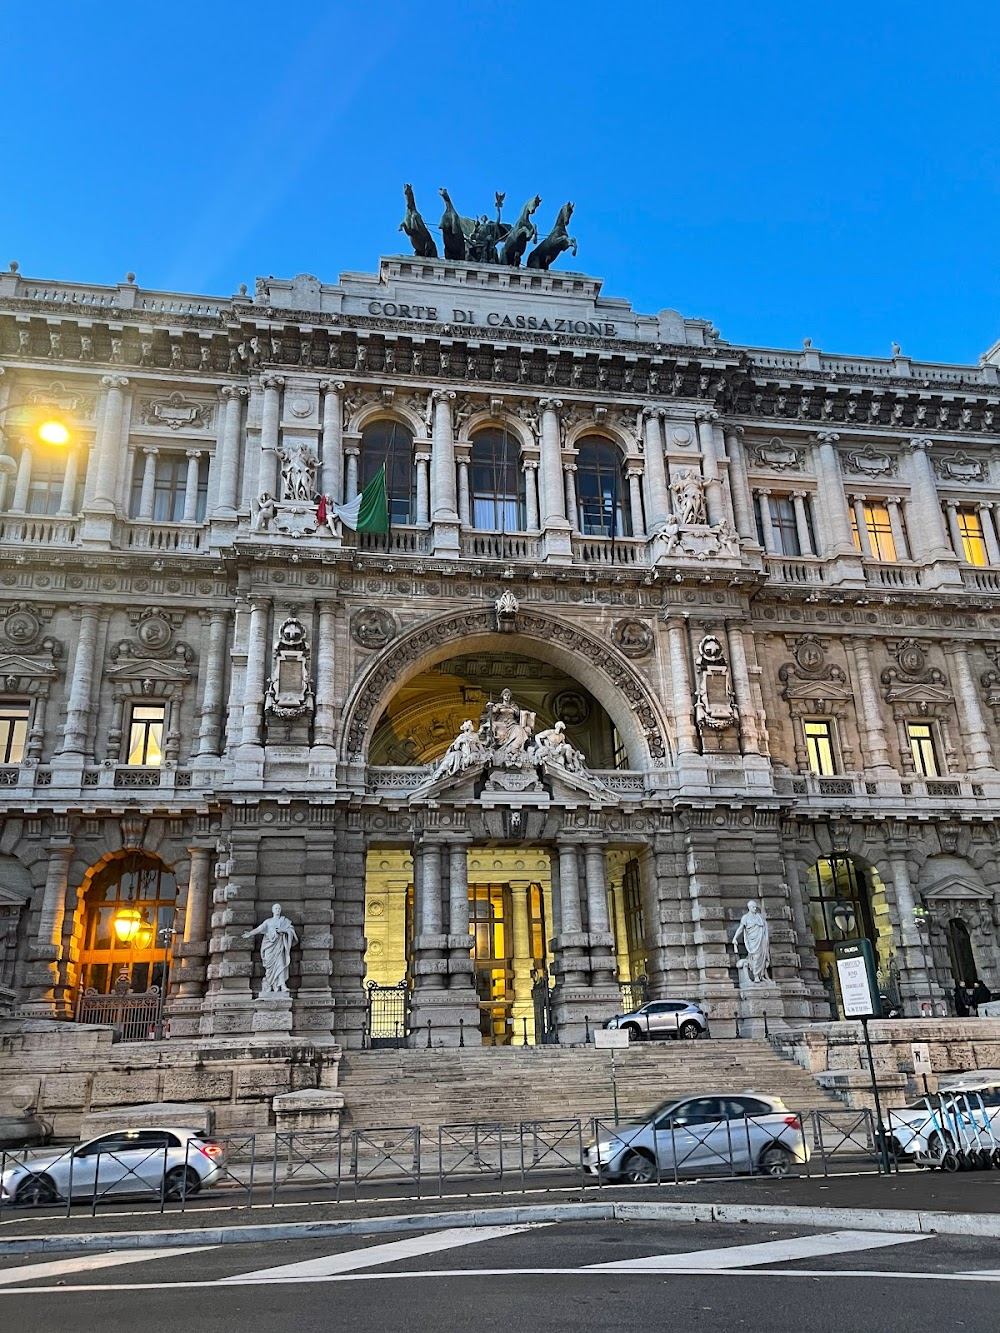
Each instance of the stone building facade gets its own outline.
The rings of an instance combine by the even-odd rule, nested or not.
[[[398,1030],[420,1042],[578,1040],[626,996],[701,998],[721,1036],[766,1010],[772,1021],[826,1019],[837,1002],[829,967],[834,939],[865,932],[907,1010],[944,1003],[960,973],[1000,989],[1000,646],[1000,353],[956,366],[732,346],[705,320],[638,313],[585,275],[388,256],[373,275],[273,280],[226,299],[0,276],[0,429],[6,442],[0,524],[0,999],[17,1013],[69,1020],[98,1013],[102,997],[164,993],[172,1038],[281,1034],[363,1044],[373,992],[400,991]],[[505,688],[546,727],[561,717],[599,784],[589,791],[554,779],[531,791],[493,789],[474,775],[428,796],[421,786],[462,725]],[[276,902],[297,928],[288,1002],[260,1004],[260,961],[245,935]],[[753,997],[740,987],[731,937],[749,897],[761,901],[771,929],[771,977]],[[324,517],[317,500],[348,501],[385,465],[392,521],[389,535],[357,534]],[[68,427],[68,444],[45,445],[36,426],[51,416]]]

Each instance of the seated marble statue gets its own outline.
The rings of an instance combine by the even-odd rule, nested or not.
[[[485,756],[480,740],[473,723],[467,719],[462,724],[458,735],[445,752],[433,774],[434,779],[456,775],[467,769],[478,766],[484,762]]]
[[[560,720],[555,723],[553,727],[537,733],[534,738],[534,757],[537,762],[551,762],[572,771],[582,771],[585,767],[585,759],[582,753],[574,748],[569,742],[565,734],[565,723]]]

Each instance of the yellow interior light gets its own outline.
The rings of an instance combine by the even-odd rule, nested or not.
[[[123,943],[130,943],[139,931],[143,924],[142,917],[140,911],[134,908],[127,907],[119,910],[114,916],[114,930],[119,940]]]
[[[38,434],[41,440],[52,445],[64,445],[68,443],[70,436],[69,430],[62,422],[55,420],[46,420],[39,425]]]

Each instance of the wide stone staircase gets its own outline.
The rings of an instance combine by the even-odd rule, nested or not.
[[[425,1132],[444,1124],[480,1122],[508,1125],[537,1120],[612,1118],[614,1105],[611,1052],[587,1047],[516,1047],[345,1051],[340,1066],[339,1087],[345,1098],[344,1129],[419,1125]],[[791,1110],[843,1109],[841,1102],[818,1086],[810,1072],[778,1055],[766,1040],[714,1040],[645,1044],[614,1052],[614,1075],[620,1116],[639,1118],[668,1097],[702,1093],[753,1091],[780,1097]]]

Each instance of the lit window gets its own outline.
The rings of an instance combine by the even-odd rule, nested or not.
[[[983,531],[982,518],[978,510],[970,507],[959,507],[956,511],[957,524],[962,544],[961,557],[969,564],[979,566],[987,565],[989,561]]]
[[[163,736],[165,717],[165,704],[135,704],[132,710],[127,763],[132,766],[159,766],[162,761]]]
[[[26,703],[0,703],[0,764],[19,764],[23,761],[28,728],[30,705]]]
[[[808,720],[803,723],[810,771],[819,775],[828,776],[836,773],[833,742],[832,722],[823,720]]]
[[[920,776],[932,778],[940,776],[940,772],[935,749],[931,725],[927,723],[908,723],[907,730],[915,771]]]
[[[867,502],[863,504],[864,523],[873,559],[882,562],[894,562],[899,558],[893,534],[887,505],[882,502]],[[856,507],[851,507],[852,533],[857,550],[864,551],[858,526]]]

